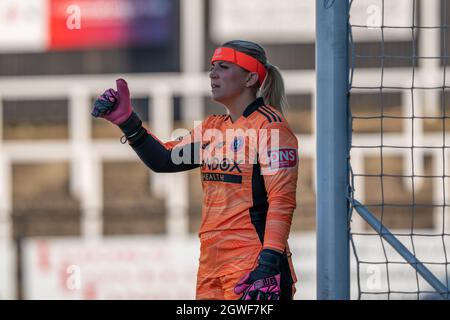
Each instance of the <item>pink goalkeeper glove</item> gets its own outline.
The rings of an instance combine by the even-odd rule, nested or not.
[[[91,113],[94,117],[101,117],[108,120],[113,123],[117,125],[123,124],[130,116],[132,112],[132,108],[131,104],[130,95],[127,83],[124,79],[117,79],[116,81],[117,91],[111,88],[107,90],[101,95],[95,101],[93,109]]]
[[[279,300],[281,292],[280,285],[280,281],[281,277],[280,272],[280,267],[283,256],[281,253],[268,249],[264,249],[260,254],[257,267],[252,271],[246,274],[237,284],[234,289],[235,293],[241,295],[240,300]]]
[[[280,287],[280,274],[252,281],[250,279],[250,273],[243,277],[235,288],[235,294],[242,294],[239,300],[279,300],[281,292]]]

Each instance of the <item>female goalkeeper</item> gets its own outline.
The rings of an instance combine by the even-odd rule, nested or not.
[[[213,115],[208,117],[188,135],[177,141],[161,142],[142,126],[142,122],[132,108],[127,83],[122,79],[117,79],[117,90],[107,89],[95,102],[91,115],[104,118],[119,126],[131,146],[145,164],[156,172],[178,172],[200,167],[203,192],[202,220],[199,235],[201,244],[196,293],[196,299],[239,299],[250,300],[293,299],[296,279],[287,242],[294,210],[296,206],[296,191],[298,168],[298,142],[283,116],[285,97],[283,80],[278,68],[268,63],[265,51],[260,45],[249,41],[235,40],[226,43],[216,49],[212,58],[210,72],[212,98],[227,109],[227,115]]]

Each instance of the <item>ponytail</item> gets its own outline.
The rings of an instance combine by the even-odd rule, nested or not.
[[[268,63],[266,54],[264,48],[260,45],[254,42],[243,40],[233,40],[227,42],[222,45],[224,47],[229,47],[249,55],[255,58],[264,65],[267,71],[267,74],[261,86],[258,90],[257,95],[263,98],[265,103],[279,110],[283,115],[287,112],[288,106],[287,99],[286,99],[284,83],[280,70],[275,66]]]
[[[279,68],[266,62],[266,67],[267,73],[266,77],[264,81],[259,89],[259,95],[263,98],[265,103],[274,107],[280,111],[284,116],[289,108],[285,93],[284,81],[281,74]]]

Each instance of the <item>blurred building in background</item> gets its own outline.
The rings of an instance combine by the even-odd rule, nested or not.
[[[213,113],[225,113],[225,109],[210,99],[208,73],[212,52],[223,42],[234,39],[247,39],[259,42],[267,49],[270,62],[283,70],[290,109],[287,118],[300,142],[300,167],[297,197],[298,205],[293,218],[291,244],[299,280],[297,298],[315,298],[314,266],[315,262],[314,102],[315,84],[314,63],[315,1],[222,0],[1,0],[0,5],[0,299],[78,298],[85,299],[117,298],[194,299],[198,249],[197,233],[201,216],[201,184],[198,170],[174,174],[154,174],[141,162],[129,146],[120,143],[121,131],[106,121],[92,118],[90,112],[92,101],[107,88],[115,86],[115,78],[122,77],[128,80],[134,107],[150,130],[163,140],[179,136],[177,128],[193,128],[193,122]],[[386,48],[397,53],[410,47],[409,40],[400,37],[386,44]],[[401,111],[401,97],[395,93],[384,103],[393,113]],[[352,100],[354,110],[371,109],[366,94]],[[359,39],[358,48],[363,52],[372,52],[378,46],[370,39]],[[432,216],[426,211],[418,217],[423,227],[433,227]],[[384,128],[392,133],[403,129],[393,119]],[[366,60],[356,62],[366,68],[378,67],[377,61]],[[357,132],[369,133],[379,129],[355,124]],[[391,196],[406,197],[409,190],[399,187]],[[389,67],[408,66],[405,60],[389,61]],[[402,227],[401,213],[392,217],[394,225]],[[392,157],[390,164],[399,170],[397,160]],[[422,197],[429,197],[429,189],[425,188]],[[378,196],[367,190],[367,197]]]
[[[303,142],[298,198],[299,205],[295,213],[293,231],[314,230],[313,154],[314,18],[313,2],[284,1],[282,5],[267,1],[247,1],[243,4],[237,1],[173,0],[7,0],[0,3],[0,219],[0,299],[29,298],[194,298],[195,286],[198,244],[196,236],[201,216],[201,185],[198,170],[174,175],[154,174],[141,163],[130,147],[119,142],[121,131],[106,121],[91,118],[90,111],[93,99],[109,87],[115,87],[115,78],[124,77],[129,83],[134,107],[150,129],[163,140],[178,136],[176,128],[192,129],[194,120],[202,120],[210,113],[225,113],[225,109],[210,99],[208,73],[212,51],[223,42],[233,39],[250,39],[262,43],[268,51],[270,61],[285,71],[291,107],[288,120]],[[188,265],[185,274],[169,277],[169,281],[185,277],[188,289],[166,293],[145,282],[136,289],[131,283],[133,276],[120,276],[110,261],[100,253],[106,250],[108,257],[115,255],[113,242],[125,245],[122,251],[135,257],[136,273],[151,273],[161,279],[152,267],[167,269],[170,261],[158,258],[158,252],[145,252],[168,241],[175,247],[166,251],[192,252],[183,263]],[[106,286],[107,281],[86,270],[115,274],[122,283],[121,295]],[[82,285],[72,290],[67,289],[67,283],[77,266],[81,267]],[[87,259],[70,256],[72,250],[91,253]],[[272,22],[265,27],[261,24],[270,14]]]

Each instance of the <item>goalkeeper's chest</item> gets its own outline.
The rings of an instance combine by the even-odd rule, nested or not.
[[[238,137],[230,139],[203,141],[201,149],[201,167],[202,181],[208,183],[223,183],[239,185],[250,183],[254,167],[257,161],[256,154],[253,147],[248,143],[248,139]]]

